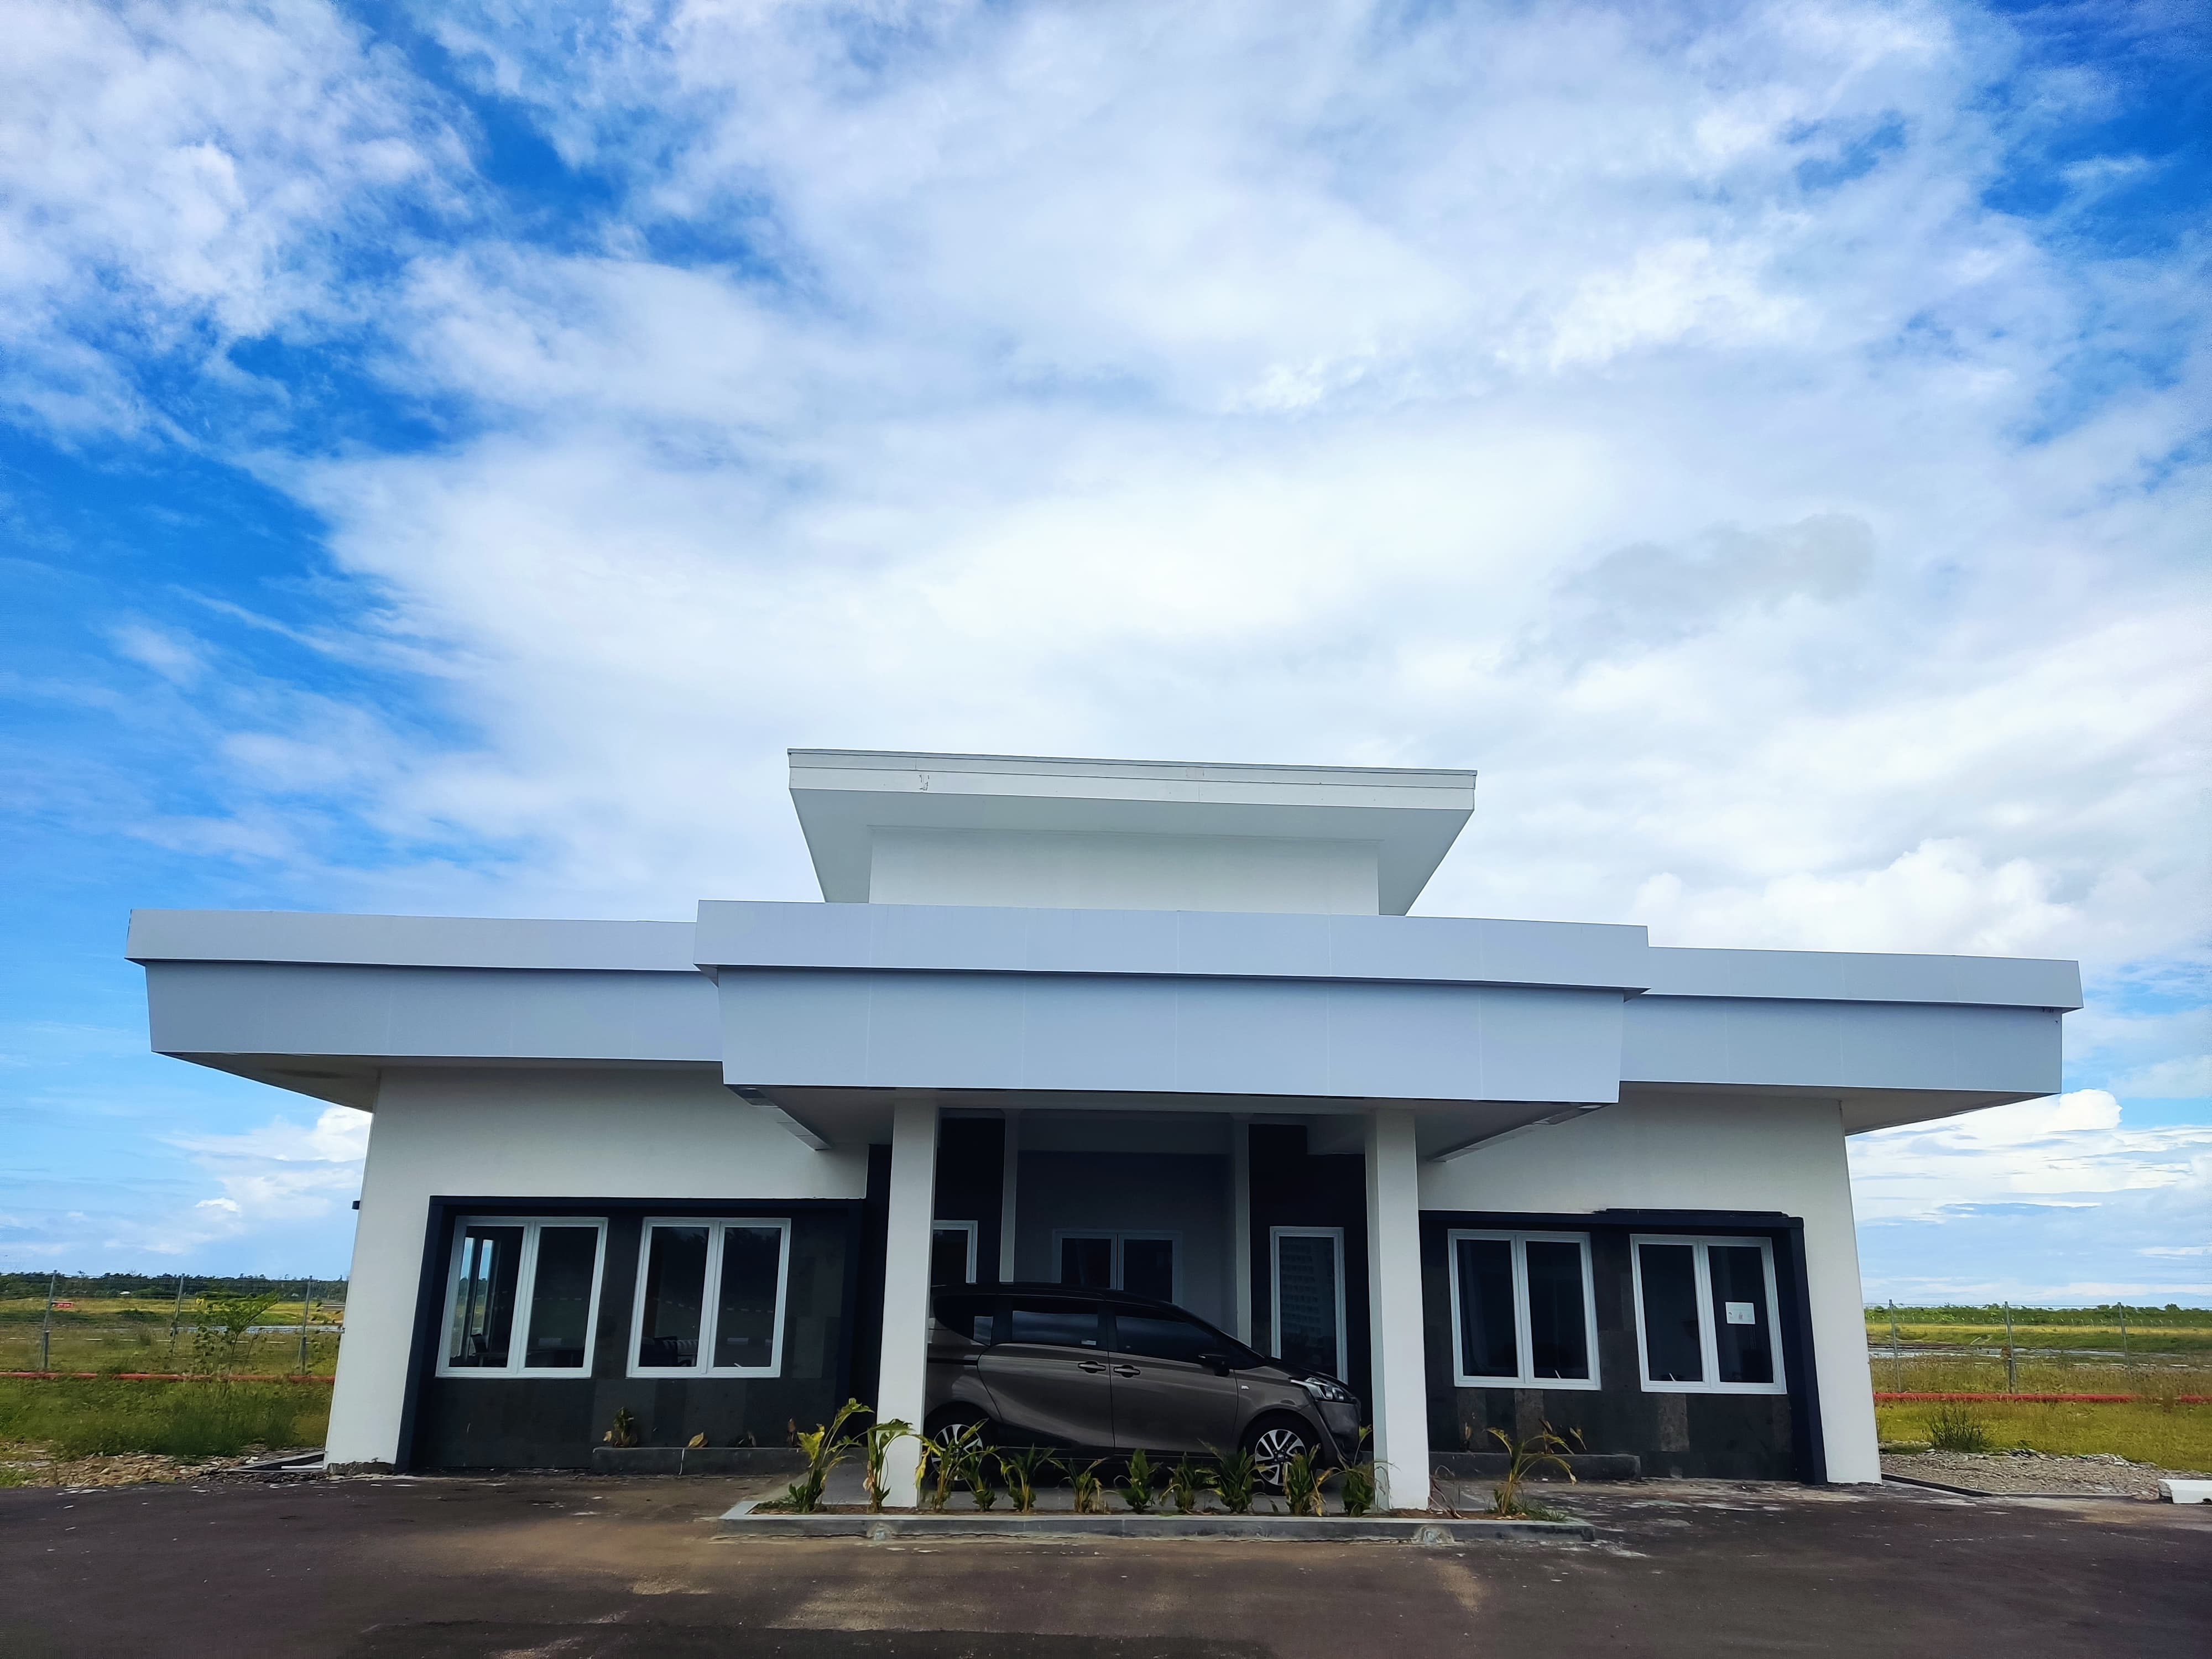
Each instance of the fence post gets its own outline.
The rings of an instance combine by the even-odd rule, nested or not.
[[[309,1298],[313,1280],[303,1281],[302,1294],[302,1310],[300,1331],[300,1375],[304,1378],[309,1372],[309,1346],[308,1314]]]
[[[2005,1351],[2008,1393],[2017,1393],[2016,1357],[2014,1342],[2013,1321],[2008,1303],[2004,1305]]]
[[[50,1272],[49,1290],[42,1316],[40,1339],[40,1372],[51,1372],[51,1324],[58,1275]]]
[[[2128,1369],[2130,1362],[2129,1349],[2129,1335],[2126,1317],[2126,1308],[2124,1302],[2119,1304],[2119,1319],[2122,1349],[2123,1370]]]
[[[1889,1321],[1892,1346],[1893,1389],[1903,1393],[1902,1382],[1900,1340],[1894,1301],[1893,1297],[1889,1303]]]
[[[185,1276],[180,1273],[178,1277],[176,1295],[169,1337],[168,1359],[173,1373],[174,1370],[176,1345],[179,1330],[185,1283]]]

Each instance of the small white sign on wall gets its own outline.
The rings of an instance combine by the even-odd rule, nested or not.
[[[1755,1304],[1750,1302],[1729,1301],[1724,1304],[1726,1322],[1731,1325],[1752,1325],[1756,1324]]]

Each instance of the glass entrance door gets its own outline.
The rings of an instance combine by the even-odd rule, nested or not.
[[[1346,1352],[1343,1276],[1343,1231],[1340,1228],[1279,1227],[1271,1230],[1276,1354],[1282,1361],[1341,1379],[1346,1375]]]

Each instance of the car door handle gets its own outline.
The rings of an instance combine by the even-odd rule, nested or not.
[[[1075,1362],[1076,1368],[1087,1373],[1097,1374],[1104,1373],[1109,1368],[1102,1362],[1086,1360]]]
[[[1142,1375],[1140,1368],[1127,1364],[1116,1364],[1112,1368],[1113,1375],[1118,1377],[1133,1377]]]

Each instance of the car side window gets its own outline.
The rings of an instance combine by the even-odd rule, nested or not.
[[[1016,1297],[1008,1299],[1006,1340],[1012,1343],[1097,1348],[1100,1346],[1100,1311],[1098,1304],[1061,1298]]]
[[[994,1340],[994,1299],[982,1295],[940,1296],[934,1304],[934,1315],[939,1332],[954,1333],[959,1339],[988,1346]]]
[[[1118,1309],[1115,1313],[1115,1351],[1133,1356],[1196,1364],[1205,1354],[1228,1356],[1234,1346],[1210,1329],[1189,1320],[1138,1314]]]

